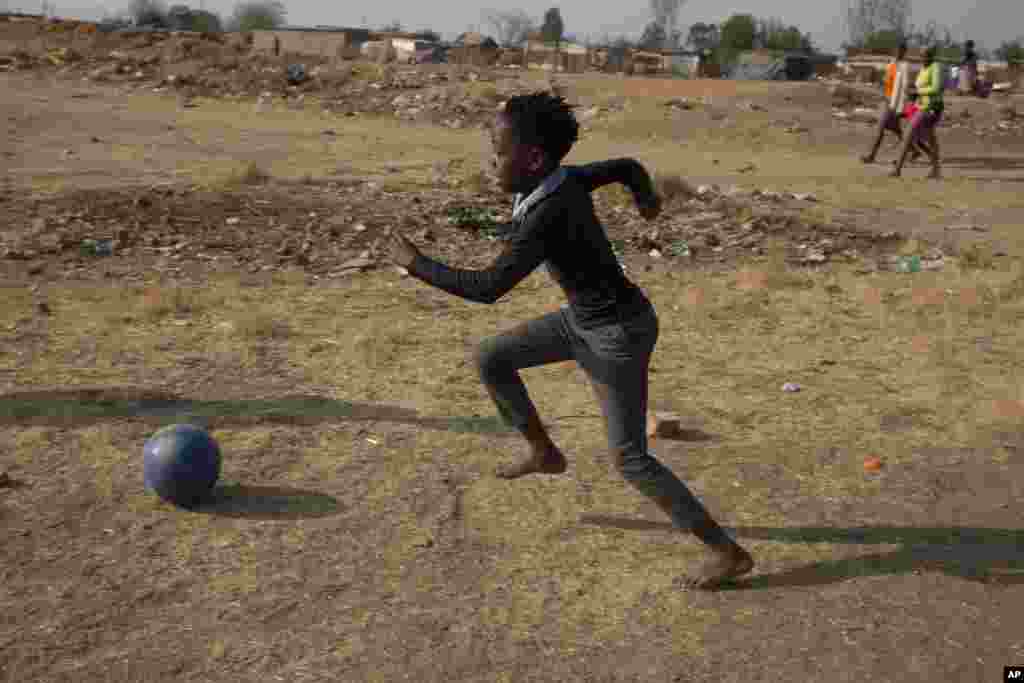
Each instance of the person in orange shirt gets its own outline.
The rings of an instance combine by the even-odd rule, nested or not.
[[[902,130],[901,119],[903,114],[909,82],[909,64],[906,60],[907,44],[902,42],[897,49],[896,59],[888,65],[884,88],[886,99],[880,111],[877,133],[870,151],[860,159],[865,163],[874,163],[886,131],[892,132],[898,140],[902,140]]]

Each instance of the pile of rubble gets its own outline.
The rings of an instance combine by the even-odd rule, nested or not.
[[[481,267],[493,258],[502,238],[501,224],[510,219],[509,197],[488,191],[471,192],[455,187],[392,192],[373,181],[354,179],[348,182],[303,185],[301,193],[283,183],[224,191],[175,187],[131,191],[85,191],[55,198],[33,198],[11,193],[0,198],[0,208],[18,230],[0,234],[0,262],[35,275],[66,278],[120,277],[145,279],[154,273],[185,277],[215,270],[258,272],[296,267],[315,277],[343,277],[377,267],[371,248],[385,228],[399,227],[431,254],[466,267]],[[835,260],[860,260],[891,251],[896,234],[880,235],[835,223],[824,225],[808,220],[804,212],[814,196],[729,190],[708,186],[668,201],[663,215],[653,223],[642,220],[626,194],[602,191],[595,195],[596,208],[624,262],[724,261],[765,254],[773,241],[783,244],[792,263],[812,266]]]

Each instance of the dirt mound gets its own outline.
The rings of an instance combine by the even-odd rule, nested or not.
[[[270,181],[224,189],[170,187],[112,191],[82,191],[57,197],[26,198],[13,192],[0,197],[0,207],[16,230],[0,234],[0,261],[10,268],[56,277],[142,276],[156,272],[183,276],[224,269],[258,272],[294,267],[317,277],[341,277],[379,266],[368,252],[385,227],[399,227],[434,255],[474,268],[488,263],[500,245],[502,224],[510,218],[509,198],[486,189],[453,186],[409,191],[392,191],[376,182],[355,179],[303,184],[301,193],[292,185]],[[833,260],[857,261],[892,251],[896,236],[881,236],[836,223],[824,225],[807,220],[800,211],[809,200],[766,193],[747,195],[721,193],[714,188],[702,188],[667,199],[664,215],[655,222],[642,221],[627,194],[603,191],[594,196],[597,209],[623,261],[642,267],[650,263],[735,261],[766,253],[777,239],[793,264],[814,265]],[[97,269],[97,258],[109,267]]]

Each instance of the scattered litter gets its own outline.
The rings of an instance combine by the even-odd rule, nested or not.
[[[921,271],[922,267],[922,261],[920,256],[915,255],[913,256],[904,256],[899,258],[896,263],[896,271],[902,273],[916,273]]]
[[[669,252],[672,256],[679,257],[688,257],[692,255],[692,251],[688,243],[684,241],[679,241],[669,246]]]
[[[305,66],[301,64],[292,64],[287,67],[286,74],[288,83],[292,85],[298,85],[306,81],[307,75]]]
[[[95,256],[109,256],[113,254],[113,239],[97,239],[87,238],[82,241],[81,246],[81,250],[84,255]]]
[[[799,384],[790,382],[786,382],[782,387],[783,392],[792,393],[801,392],[802,388]]]
[[[882,460],[876,456],[872,456],[865,459],[863,465],[865,471],[878,471],[882,469],[884,465]]]

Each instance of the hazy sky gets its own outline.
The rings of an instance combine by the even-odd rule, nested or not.
[[[649,17],[647,0],[601,3],[594,0],[519,0],[518,5],[503,4],[497,0],[434,0],[430,2],[403,0],[376,0],[372,2],[323,2],[316,0],[284,0],[289,22],[294,25],[332,24],[377,27],[398,19],[406,29],[432,28],[449,39],[471,27],[488,32],[482,8],[521,8],[539,20],[547,8],[555,5],[560,9],[568,32],[580,35],[624,34],[638,36]],[[777,17],[810,33],[820,48],[836,49],[845,37],[842,0],[727,0],[687,0],[680,13],[680,24],[684,27],[697,22],[719,22],[734,13],[749,13],[762,17]],[[1024,0],[916,0],[912,23],[923,25],[931,19],[950,27],[956,40],[971,37],[981,45],[994,48],[1002,41],[1024,36]],[[101,18],[106,8],[111,14],[126,6],[130,0],[54,0],[58,14],[83,18]],[[227,16],[236,0],[184,0],[191,6],[201,6]],[[41,0],[0,0],[0,6],[25,11],[39,11]]]

